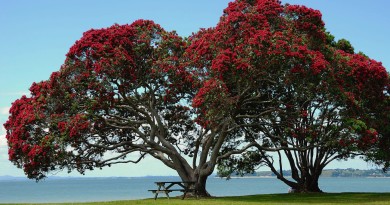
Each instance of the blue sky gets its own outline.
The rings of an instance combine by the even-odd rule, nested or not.
[[[187,36],[196,31],[200,28],[214,26],[230,0],[199,0],[195,1],[171,0],[115,0],[111,1],[97,0],[72,0],[62,1],[40,0],[31,1],[27,0],[10,1],[0,0],[0,124],[4,123],[8,116],[8,111],[13,101],[28,93],[28,89],[32,83],[48,79],[51,73],[58,70],[65,59],[65,55],[70,47],[81,37],[82,33],[92,28],[108,27],[115,23],[122,24],[129,24],[138,19],[149,19],[153,20],[167,30],[176,30],[180,36]],[[388,25],[390,21],[390,0],[384,0],[368,1],[364,0],[283,0],[282,3],[299,4],[321,10],[327,28],[337,39],[342,38],[348,39],[357,51],[362,51],[372,58],[382,62],[389,72],[390,66],[390,29]],[[175,173],[152,159],[146,159],[142,164],[117,166],[99,171],[89,172],[87,176],[134,176],[155,175],[156,169],[162,174],[175,175]],[[0,134],[0,175],[23,175],[22,171],[15,168],[8,160],[4,129],[1,125]],[[336,162],[330,165],[329,168],[346,168],[350,167],[363,169],[370,168],[367,164],[358,160],[351,160],[347,162]]]

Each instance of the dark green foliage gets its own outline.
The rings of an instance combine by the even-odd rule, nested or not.
[[[340,39],[336,44],[336,48],[338,48],[338,49],[343,51],[347,53],[353,54],[354,53],[354,49],[350,42],[348,40],[344,39]]]

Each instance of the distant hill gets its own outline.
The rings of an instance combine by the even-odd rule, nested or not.
[[[385,173],[380,169],[360,170],[358,169],[326,169],[328,170],[323,170],[323,172],[321,176],[326,177],[390,177],[390,173],[388,172]]]
[[[323,170],[321,177],[390,177],[390,173],[389,172],[385,173],[380,169],[374,169],[366,170],[354,169],[351,168],[347,169],[327,169]],[[247,174],[243,176],[245,177],[251,176],[254,177],[277,177],[270,171],[261,171],[251,174]],[[284,177],[285,176],[291,176],[291,170],[283,170]],[[232,174],[232,177],[237,175]]]

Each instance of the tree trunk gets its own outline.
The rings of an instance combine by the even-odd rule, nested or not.
[[[319,188],[318,183],[314,184],[310,184],[312,185],[304,184],[298,184],[295,186],[290,187],[292,188],[292,192],[295,193],[322,193],[323,191]]]
[[[200,197],[210,197],[211,195],[207,192],[206,187],[207,177],[208,179],[209,174],[203,173],[204,174],[199,174],[203,171],[198,169],[192,170],[194,169],[188,170],[182,169],[182,167],[178,168],[176,170],[180,177],[182,181],[194,181],[195,183],[194,187],[189,187],[195,190],[196,194]]]
[[[198,178],[197,176],[195,187],[196,194],[201,197],[210,197],[211,195],[207,192],[206,188],[206,184],[208,176],[199,176]]]
[[[209,197],[211,196],[206,189],[206,184],[208,176],[209,175],[203,175],[203,176],[196,173],[195,169],[194,172],[186,175],[180,174],[179,174],[181,178],[182,181],[193,181],[195,182],[194,187],[189,187],[193,189],[194,189],[198,197]]]
[[[296,164],[293,160],[292,155],[287,155],[287,156],[290,160],[290,164],[292,175],[293,181],[284,177],[283,172],[282,170],[278,171],[275,168],[270,160],[266,159],[265,159],[267,163],[268,167],[270,167],[272,172],[277,176],[277,178],[283,182],[291,188],[289,191],[291,193],[322,193],[322,191],[319,187],[318,181],[320,176],[322,172],[323,166],[311,167],[311,169],[307,168],[305,169],[301,168],[299,169],[294,165]]]
[[[319,176],[306,176],[305,178],[301,178],[298,183],[295,184],[291,186],[290,184],[291,189],[292,187],[292,192],[297,193],[320,193],[324,192],[319,188],[318,179],[319,181]]]

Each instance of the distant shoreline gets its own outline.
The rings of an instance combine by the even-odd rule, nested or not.
[[[355,169],[350,168],[346,169],[325,169],[322,171],[321,178],[328,177],[346,177],[373,178],[390,178],[390,173],[386,173],[382,171],[384,170],[378,169],[367,169],[369,170]],[[271,171],[259,171],[249,174],[244,174],[242,177],[240,174],[234,173],[231,174],[230,178],[250,177],[257,178],[259,177],[264,178],[276,178],[276,175]],[[292,174],[291,170],[283,170],[283,176],[291,178]]]
[[[120,178],[145,178],[166,177],[173,177],[173,176],[155,176],[125,177],[106,176],[102,177],[90,177],[86,176],[82,177],[72,177],[74,176],[69,177],[65,176],[63,177],[50,177],[50,176],[44,180],[54,180],[75,179],[92,179],[96,178],[99,179]],[[382,178],[386,179],[390,177],[386,176],[320,176],[320,178]],[[274,176],[232,176],[228,178],[231,179],[255,179],[259,178],[268,179],[275,179],[278,177]],[[34,181],[34,180],[26,178],[28,177],[17,176],[0,176],[0,181],[5,180],[18,180]],[[216,178],[225,179],[229,177],[227,177],[211,176],[211,178]],[[293,178],[290,176],[283,176],[286,178]],[[178,177],[179,176],[175,176],[174,177]]]
[[[376,176],[335,176],[320,176],[320,178],[390,178],[390,177],[382,176],[374,177]],[[244,179],[259,178],[266,178],[275,179],[278,177],[274,176],[233,176],[228,178],[233,179],[239,179],[246,178]],[[225,179],[228,177],[222,177],[216,176],[213,178],[218,178]],[[284,176],[287,178],[293,178],[290,176]]]
[[[390,178],[390,172],[385,173],[380,169],[370,169],[366,170],[347,168],[349,169],[324,169],[320,177],[323,178],[385,178]],[[173,175],[167,176],[86,176],[64,176],[52,175],[54,176],[49,176],[44,180],[67,179],[82,179],[105,178],[143,178],[164,177],[174,177],[178,178],[180,176],[171,176]],[[251,178],[263,178],[267,179],[278,178],[270,171],[259,171],[252,174],[248,174],[243,176],[232,173],[229,178],[233,179],[246,178],[250,179]],[[24,176],[19,176],[3,175],[5,176],[0,176],[0,180],[31,180]],[[292,178],[290,170],[283,170],[283,175],[288,178]],[[221,177],[216,174],[212,174],[209,178],[222,178],[226,179],[226,177]]]
[[[228,178],[233,179],[247,178],[249,179],[252,178],[270,178],[272,179],[277,177],[275,176],[233,176]],[[216,176],[213,178],[218,178],[225,179],[229,177],[222,177]]]

